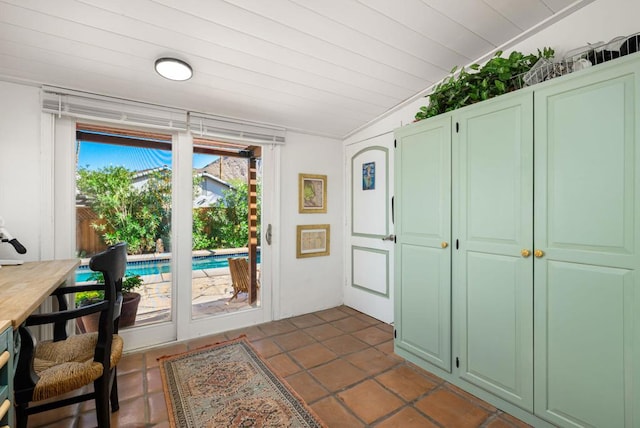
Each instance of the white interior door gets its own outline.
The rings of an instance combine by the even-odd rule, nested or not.
[[[392,199],[393,195],[393,154],[394,140],[393,132],[347,146],[345,152],[347,177],[346,182],[347,231],[345,255],[346,260],[344,301],[346,305],[385,322],[393,322],[393,267],[394,255]]]

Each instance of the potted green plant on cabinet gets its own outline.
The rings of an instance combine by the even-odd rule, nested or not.
[[[141,294],[135,291],[142,286],[143,280],[140,275],[131,275],[124,278],[122,284],[123,301],[119,323],[120,328],[128,327],[134,325],[140,300],[141,300]],[[76,307],[84,306],[101,300],[105,297],[102,291],[85,291],[76,293],[75,298]],[[88,332],[97,331],[98,321],[98,314],[92,314],[77,319],[77,325],[80,332]],[[98,283],[103,283],[102,274],[96,274],[90,278]]]
[[[549,59],[554,57],[554,50],[546,46],[542,51],[538,50],[537,54],[524,55],[523,53],[516,51],[511,52],[507,58],[502,57],[503,52],[499,51],[488,61],[484,65],[473,64],[468,67],[471,72],[464,68],[460,69],[456,66],[451,70],[450,75],[437,84],[429,95],[425,95],[429,100],[429,105],[421,107],[414,117],[416,121],[425,119],[510,92],[519,89],[523,84],[518,80],[541,59]]]

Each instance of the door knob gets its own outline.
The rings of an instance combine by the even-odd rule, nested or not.
[[[441,244],[441,246],[443,249],[448,247],[448,243],[443,241]]]
[[[526,249],[522,249],[521,252],[522,257],[526,258],[530,256],[531,253],[530,250]]]
[[[541,250],[540,251],[539,249],[534,251],[534,256],[538,258],[539,258],[543,257],[545,253]]]
[[[268,224],[267,230],[265,236],[266,241],[268,245],[271,245],[272,241],[272,225],[270,224]]]
[[[391,234],[387,236],[382,238],[383,241],[395,241],[396,236],[393,234]]]

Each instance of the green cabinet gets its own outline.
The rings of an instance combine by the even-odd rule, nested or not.
[[[13,343],[13,330],[10,323],[6,322],[6,328],[0,332],[0,427],[14,427],[12,398],[13,396],[14,352]],[[4,325],[5,322],[0,320],[0,325]]]
[[[536,426],[640,428],[640,143],[640,55],[630,56],[414,124],[396,130],[396,185],[395,196],[397,244],[395,288],[396,352],[458,386]]]
[[[640,95],[640,68],[636,61],[547,86],[535,92],[535,247],[544,253],[534,262],[535,300],[535,410],[538,415],[560,426],[640,427],[640,144]]]
[[[395,158],[396,184],[395,203],[396,235],[395,304],[396,346],[446,371],[451,371],[451,253],[449,244],[451,240],[451,117],[444,117],[400,130],[396,137],[396,145],[400,146]]]
[[[459,346],[457,354],[460,378],[527,410],[533,411],[533,257],[523,257],[523,250],[531,252],[533,241],[533,98],[530,92],[511,94],[454,114],[455,128],[453,151],[453,200],[452,235],[457,242],[452,259],[453,288],[455,292],[454,311],[459,328],[453,333]]]

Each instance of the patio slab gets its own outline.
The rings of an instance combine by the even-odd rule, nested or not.
[[[229,301],[233,293],[233,289],[229,272],[227,268],[215,268],[217,269],[197,270],[192,272],[192,313],[194,319],[210,316],[222,313],[229,313],[252,307],[248,303],[248,294],[240,293],[236,299]],[[143,276],[143,287],[139,291],[142,296],[136,319],[136,326],[150,323],[170,320],[171,296],[171,273]]]

